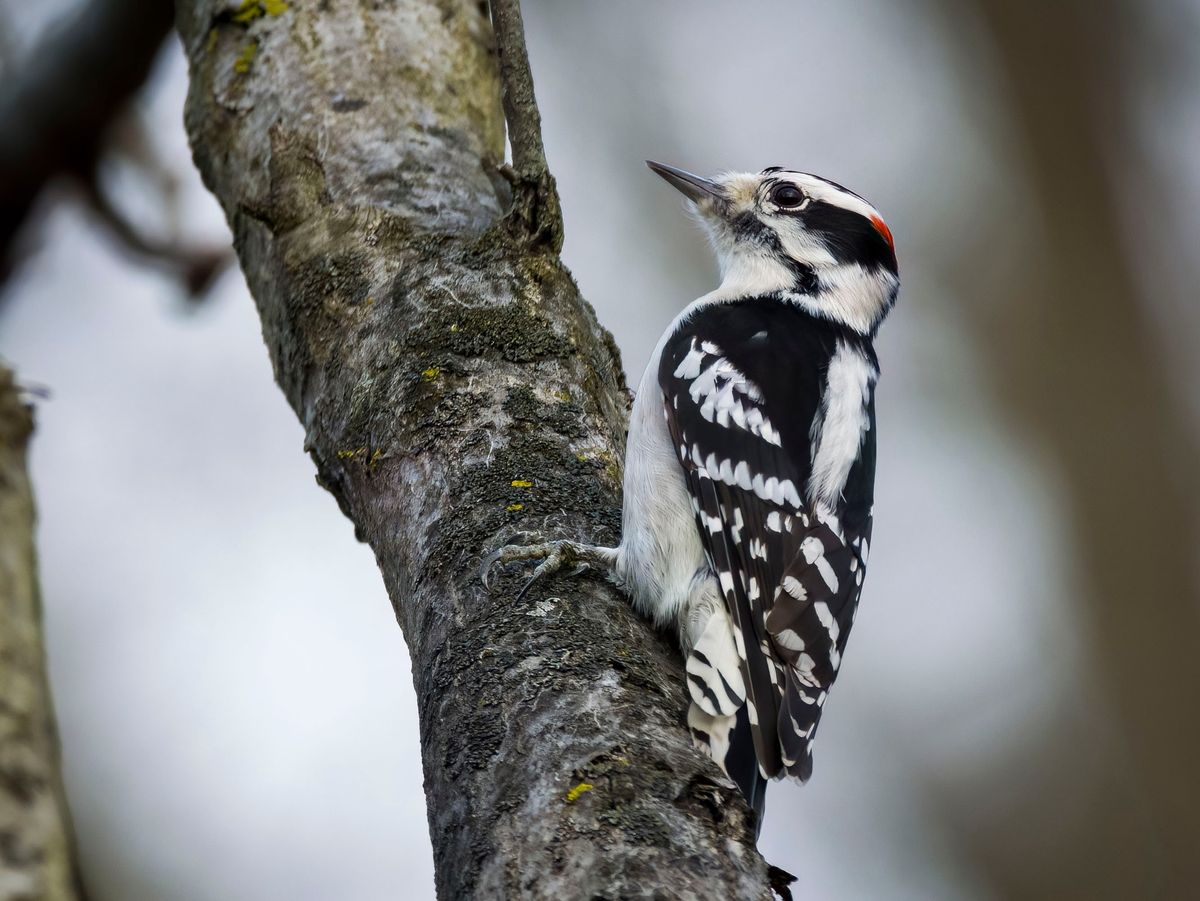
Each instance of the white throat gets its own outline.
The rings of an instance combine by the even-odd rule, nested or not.
[[[893,304],[899,283],[894,275],[882,269],[870,271],[856,264],[825,265],[814,267],[816,290],[809,292],[796,292],[796,272],[770,254],[749,253],[739,250],[719,254],[721,284],[701,300],[712,302],[733,301],[748,298],[780,294],[815,316],[841,323],[863,335],[870,335]]]
[[[723,253],[718,250],[718,262],[722,281],[717,289],[708,295],[711,299],[735,300],[748,297],[761,296],[788,291],[794,287],[795,273],[771,254],[747,252],[740,247]]]

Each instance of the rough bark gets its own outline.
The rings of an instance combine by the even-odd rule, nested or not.
[[[78,887],[68,815],[60,778],[58,742],[45,668],[41,612],[33,537],[34,505],[27,469],[26,450],[33,427],[32,411],[21,398],[10,371],[0,367],[0,900],[8,901],[75,901],[83,896]]]
[[[595,576],[556,578],[514,601],[515,575],[487,595],[476,574],[482,553],[520,529],[611,543],[617,536],[626,398],[617,352],[557,256],[561,234],[552,182],[544,169],[516,10],[506,3],[498,9],[515,167],[502,167],[505,131],[500,72],[486,3],[449,0],[246,2],[180,0],[177,21],[192,67],[186,119],[197,165],[227,214],[280,386],[303,424],[319,478],[373,549],[412,655],[438,892],[441,897],[769,898],[765,864],[755,850],[751,818],[735,789],[688,740],[681,660],[669,643],[633,615],[622,597]]]

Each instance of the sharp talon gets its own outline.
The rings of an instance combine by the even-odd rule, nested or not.
[[[499,556],[499,551],[495,551],[488,555],[482,560],[479,573],[479,577],[484,586],[486,591],[490,592],[492,587],[492,575],[495,564]]]
[[[561,558],[558,551],[553,551],[539,564],[517,594],[516,600],[520,601],[531,587],[542,577],[549,574],[553,574],[561,565]]]
[[[527,591],[529,590],[538,579],[536,571],[524,584],[515,597],[516,602],[522,600]]]

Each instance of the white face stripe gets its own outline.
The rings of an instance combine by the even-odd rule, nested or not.
[[[798,186],[808,196],[814,200],[828,203],[859,214],[869,219],[876,219],[883,221],[882,217],[872,205],[857,195],[842,189],[819,177],[806,173],[780,172],[773,173],[773,177],[788,181]]]
[[[811,199],[831,204],[871,219],[884,220],[876,208],[860,196],[839,187],[825,179],[811,174],[786,170],[764,173],[731,172],[722,174],[717,180],[725,189],[731,201],[737,207],[753,205],[757,197],[757,193],[762,184],[770,180],[790,182],[798,187]],[[768,201],[767,206],[774,208]]]

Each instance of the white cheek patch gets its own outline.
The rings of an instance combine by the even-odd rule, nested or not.
[[[792,259],[802,261],[815,268],[836,266],[838,262],[825,243],[803,229],[798,221],[785,219],[774,230],[779,239],[783,252]]]
[[[857,264],[831,266],[816,270],[818,289],[814,294],[785,293],[786,297],[814,315],[843,323],[861,334],[869,334],[893,303],[900,283],[895,275],[885,269],[867,270]]]

